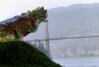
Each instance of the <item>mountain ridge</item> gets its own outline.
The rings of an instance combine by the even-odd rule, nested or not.
[[[49,27],[49,34],[50,38],[55,38],[72,36],[76,36],[91,35],[95,35],[99,34],[99,8],[98,10],[99,4],[87,4],[89,5],[85,4],[86,5],[76,4],[78,5],[73,5],[66,7],[61,7],[48,10],[48,17],[49,23],[48,21]],[[90,39],[77,39],[73,40],[53,41],[55,42],[50,41],[51,50],[53,53],[51,54],[62,53],[66,52],[66,49],[69,48],[73,50],[74,51],[78,48],[82,48],[84,50],[99,50],[99,45],[98,45],[99,43],[98,38],[94,38]],[[31,39],[41,39],[46,37],[45,25],[47,24],[43,23],[39,26],[37,33],[36,31],[36,33],[32,33],[26,37],[27,41],[29,39],[33,40]]]

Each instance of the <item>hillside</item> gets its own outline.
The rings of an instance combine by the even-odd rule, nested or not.
[[[0,37],[0,67],[61,67],[61,66],[55,63],[48,57],[44,54],[29,44],[22,41],[17,40],[5,39],[1,39]]]

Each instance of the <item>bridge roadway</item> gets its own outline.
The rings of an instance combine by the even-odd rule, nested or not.
[[[72,39],[79,39],[92,38],[99,38],[99,35],[89,35],[85,36],[78,36],[66,37],[54,38],[49,38],[49,41],[59,40]],[[29,40],[26,42],[30,42],[41,41],[46,41],[46,39],[36,39],[34,40]]]

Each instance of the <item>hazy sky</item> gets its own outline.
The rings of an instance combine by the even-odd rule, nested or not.
[[[48,9],[58,7],[64,6],[68,6],[74,4],[85,3],[83,4],[92,3],[99,3],[99,0],[0,0],[0,21],[1,21],[14,16],[17,15],[22,14],[20,13],[24,12],[28,10],[31,10],[39,6],[43,6]]]

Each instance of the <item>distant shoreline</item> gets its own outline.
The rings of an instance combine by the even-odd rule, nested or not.
[[[99,56],[90,56],[88,57],[67,57],[55,58],[51,58],[54,59],[76,59],[79,58],[77,59],[82,58],[99,58]]]

